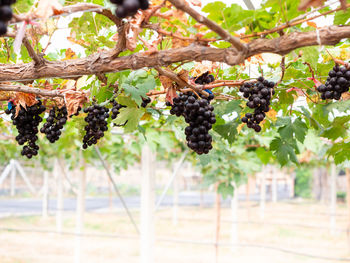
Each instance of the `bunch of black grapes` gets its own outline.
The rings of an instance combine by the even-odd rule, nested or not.
[[[189,125],[185,130],[186,138],[188,147],[193,150],[199,155],[204,154],[208,154],[212,147],[212,137],[209,133],[212,127],[212,125],[216,123],[216,120],[214,112],[214,108],[211,104],[210,106],[210,102],[214,97],[212,93],[208,98],[203,95],[199,98],[193,92],[189,92],[185,93],[180,93],[180,96],[173,99],[173,106],[168,101],[166,106],[171,106],[170,114],[178,116],[184,116],[185,120]]]
[[[38,154],[39,146],[35,143],[38,139],[37,132],[38,134],[38,126],[43,120],[39,115],[45,112],[46,108],[40,100],[38,103],[32,106],[26,108],[26,109],[21,106],[16,117],[16,107],[13,107],[11,110],[7,109],[5,114],[12,114],[11,118],[18,131],[19,135],[15,137],[19,145],[24,145],[21,154],[23,156],[25,156],[30,159]]]
[[[103,106],[102,106],[95,104],[85,109],[84,110],[85,113],[88,113],[87,117],[84,119],[87,124],[85,128],[86,133],[83,139],[83,149],[87,149],[89,145],[90,146],[97,143],[100,138],[104,137],[104,132],[108,130],[108,124],[107,120],[109,117],[109,109]]]
[[[58,141],[62,133],[61,131],[66,123],[67,121],[67,116],[68,114],[66,106],[60,107],[62,108],[54,107],[52,108],[49,113],[49,117],[47,118],[46,122],[40,130],[40,132],[45,134],[47,139],[52,143]]]
[[[151,98],[147,97],[148,98],[142,98],[142,102],[141,107],[146,108],[149,103],[151,103]]]
[[[0,0],[0,36],[6,34],[7,32],[7,27],[6,23],[11,20],[13,14],[10,5],[14,4],[17,1],[15,0]]]
[[[116,16],[120,18],[124,18],[128,16],[132,16],[135,15],[139,8],[140,9],[145,10],[149,8],[149,1],[147,0],[110,0],[110,1],[118,6],[116,10]]]
[[[349,91],[350,85],[350,68],[348,68],[344,66],[335,65],[331,71],[330,70],[329,75],[325,84],[326,85],[320,85],[317,89],[321,94],[321,99],[325,100],[327,99],[331,99],[340,100],[342,93],[347,92]]]
[[[248,99],[247,106],[252,109],[254,109],[254,113],[248,113],[241,119],[243,123],[246,123],[248,127],[253,129],[257,132],[261,132],[261,127],[259,124],[265,119],[266,115],[265,113],[270,110],[270,104],[272,97],[275,93],[274,87],[275,83],[267,80],[260,76],[257,83],[245,82],[240,88],[240,92],[242,92],[244,97]]]
[[[207,72],[203,74],[199,77],[195,79],[195,83],[197,84],[204,85],[212,83],[215,79],[213,75],[209,74],[209,72]]]

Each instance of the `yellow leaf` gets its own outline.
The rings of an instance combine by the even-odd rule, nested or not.
[[[237,127],[237,132],[240,133],[241,131],[245,125],[246,124],[242,123]]]
[[[307,24],[308,26],[312,27],[317,28],[317,26],[315,22],[308,21]]]
[[[277,112],[275,110],[271,109],[270,110],[270,111],[266,113],[267,117],[274,121],[277,121]]]
[[[171,88],[172,86],[173,81],[169,78],[165,76],[161,75],[159,78],[159,79],[162,84],[162,85],[164,88],[165,89]]]
[[[65,53],[65,57],[66,56],[63,60],[63,61],[66,60],[74,59],[78,58],[75,53],[71,48],[68,48]]]
[[[88,77],[89,76],[85,75],[83,76],[77,80],[76,85],[77,90],[79,90],[86,86],[87,81]]]
[[[152,119],[152,115],[150,113],[146,113],[141,117],[141,121],[142,120],[148,121]]]

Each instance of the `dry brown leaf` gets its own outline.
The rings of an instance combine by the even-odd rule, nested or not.
[[[59,2],[58,0],[40,0],[36,9],[34,13],[35,18],[40,18],[46,20],[51,16],[54,15],[61,14],[62,12],[62,6]]]
[[[165,76],[161,75],[159,78],[159,79],[161,83],[164,88],[164,89],[168,89],[172,87],[173,85],[172,86],[173,81],[169,78]]]
[[[172,38],[171,41],[172,39],[172,48],[176,49],[177,48],[181,48],[189,46],[190,44],[194,42],[195,41],[185,40],[184,40],[176,38]]]
[[[350,92],[347,92],[342,94],[342,99],[345,100],[350,100]]]
[[[166,101],[171,102],[169,103],[173,104],[173,99],[177,97],[178,97],[178,95],[176,91],[176,87],[172,85],[172,86],[167,89],[166,97]]]
[[[307,10],[310,7],[317,7],[323,5],[323,3],[327,0],[301,0],[301,2],[298,8],[298,9],[303,11]]]
[[[75,44],[76,44],[87,47],[88,45],[89,47],[90,43],[83,40],[84,39],[79,39],[79,40],[74,38],[70,36],[66,38],[68,39],[67,40]]]
[[[138,36],[141,31],[142,31],[141,26],[141,25],[145,18],[145,13],[143,12],[138,12],[130,21],[128,25],[128,29],[126,31],[126,48],[132,51],[136,48],[137,44]]]
[[[15,94],[14,103],[16,106],[16,115],[17,117],[19,110],[21,109],[21,105],[24,109],[26,109],[28,105],[28,107],[35,105],[38,102],[36,98],[36,95],[27,93],[17,92]]]
[[[198,77],[202,75],[207,72],[212,72],[213,70],[213,63],[208,61],[204,61],[206,62],[196,62],[194,67],[191,72],[191,75],[194,77]]]
[[[82,109],[84,103],[88,101],[88,96],[85,92],[79,91],[68,90],[63,92],[67,109],[68,113],[68,116],[70,116],[74,114],[78,111],[79,105]]]

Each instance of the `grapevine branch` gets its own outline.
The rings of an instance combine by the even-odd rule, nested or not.
[[[36,53],[30,42],[26,36],[23,39],[23,43],[27,50],[29,55],[33,60],[35,65],[38,66],[39,66],[45,63],[45,59],[40,55]]]
[[[25,86],[15,85],[0,85],[0,91],[17,92],[27,93],[34,94],[40,96],[46,97],[50,97],[54,98],[55,97],[59,97],[63,98],[65,96],[58,90],[47,90],[38,88],[34,88]]]
[[[171,79],[177,83],[181,88],[185,87],[189,87],[191,91],[192,90],[198,93],[204,94],[204,95],[208,96],[208,94],[204,91],[194,86],[180,78],[177,74],[167,69],[162,69],[162,68],[157,66],[157,67],[154,68],[160,73],[158,74],[163,75]]]
[[[63,15],[66,15],[79,12],[95,12],[97,13],[105,16],[115,23],[118,26],[122,24],[122,20],[117,17],[108,9],[102,6],[90,3],[79,3],[74,5],[64,6],[60,11],[59,9],[60,13],[59,15],[50,16],[53,17],[59,17]],[[35,21],[39,19],[35,17],[34,17],[32,13],[27,13],[29,14],[15,14],[14,13],[12,22],[16,23],[24,21]]]
[[[223,40],[227,41],[233,45],[238,51],[243,51],[247,50],[246,46],[242,43],[241,42],[239,38],[233,36],[228,32],[226,31],[220,26],[211,20],[203,16],[192,8],[183,0],[167,0],[170,2],[178,9],[183,11],[187,13],[191,16],[198,22],[205,25],[210,29],[215,32],[220,36],[221,36]]]
[[[273,39],[257,39],[247,44],[247,52],[240,52],[232,48],[220,49],[193,44],[187,47],[182,48],[158,51],[153,53],[143,52],[136,53],[128,56],[113,58],[113,50],[100,52],[84,58],[62,61],[48,61],[38,69],[33,62],[21,64],[0,64],[0,81],[15,81],[32,80],[44,78],[67,78],[100,73],[105,73],[116,72],[128,69],[140,69],[146,67],[156,67],[167,66],[174,63],[191,60],[192,61],[201,61],[206,60],[214,62],[223,62],[229,65],[237,65],[244,62],[244,60],[250,57],[261,53],[268,52],[283,55],[288,53],[295,49],[308,46],[318,45],[317,36],[316,32],[296,32]],[[319,38],[324,45],[334,45],[344,38],[350,38],[350,26],[331,26],[319,29]]]

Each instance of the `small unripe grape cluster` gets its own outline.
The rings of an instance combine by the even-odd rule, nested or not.
[[[117,118],[120,112],[120,109],[126,107],[126,106],[120,104],[116,101],[115,100],[111,101],[113,108],[112,106],[111,115],[111,119],[113,120]]]
[[[103,106],[102,106],[95,104],[85,109],[84,110],[85,113],[88,113],[87,117],[84,119],[87,124],[84,129],[85,129],[86,133],[83,139],[83,149],[87,149],[90,146],[97,143],[100,138],[104,137],[104,132],[108,130],[108,124],[107,120],[109,117],[109,109]]]
[[[213,75],[209,74],[209,72],[207,72],[200,76],[201,77],[196,78],[195,83],[197,84],[204,85],[212,83],[215,79]]]
[[[66,106],[60,107],[62,108],[54,107],[49,111],[49,116],[46,120],[46,122],[40,130],[40,132],[45,134],[47,139],[52,143],[58,141],[62,133],[61,131],[66,123],[67,121],[67,116],[68,114]]]
[[[0,36],[6,34],[7,32],[7,22],[10,21],[13,15],[12,9],[11,9],[10,5],[14,4],[17,1],[15,0],[0,0]]]
[[[142,102],[143,101],[141,105],[141,107],[146,108],[149,103],[151,103],[151,98],[147,97],[148,98],[142,98]]]
[[[145,10],[149,8],[149,1],[147,0],[110,0],[110,1],[118,6],[116,10],[116,16],[120,18],[124,18],[128,16],[132,16],[136,14],[139,9]]]
[[[186,138],[188,147],[200,155],[203,154],[208,154],[212,147],[212,136],[208,133],[212,129],[212,125],[216,123],[216,120],[214,112],[214,108],[211,104],[210,106],[210,102],[214,97],[212,93],[208,98],[203,95],[199,99],[192,91],[187,93],[180,93],[180,96],[173,99],[173,106],[168,101],[166,106],[172,106],[170,113],[177,116],[184,116],[185,120],[189,125],[185,130]]]
[[[26,109],[21,106],[20,111],[19,109],[17,117],[16,115],[16,107],[13,107],[11,110],[7,109],[5,114],[12,114],[11,118],[18,131],[19,135],[15,138],[19,145],[24,145],[20,155],[25,156],[30,159],[38,154],[39,146],[35,143],[38,139],[37,132],[38,134],[38,126],[43,120],[39,115],[45,112],[46,108],[40,100],[37,104],[31,106]]]
[[[325,84],[326,85],[321,85],[317,87],[317,91],[321,93],[321,98],[322,100],[331,99],[340,100],[342,93],[347,92],[349,91],[350,83],[350,68],[343,66],[336,65],[333,68],[329,73],[328,75],[329,75]]]
[[[266,115],[265,113],[270,110],[270,104],[272,97],[275,93],[274,87],[275,83],[267,80],[260,76],[257,83],[245,82],[240,88],[240,92],[242,92],[244,97],[248,99],[247,106],[252,109],[254,109],[254,113],[248,113],[241,119],[243,123],[246,123],[248,127],[253,129],[257,132],[261,132],[261,127],[259,124],[265,119]]]

